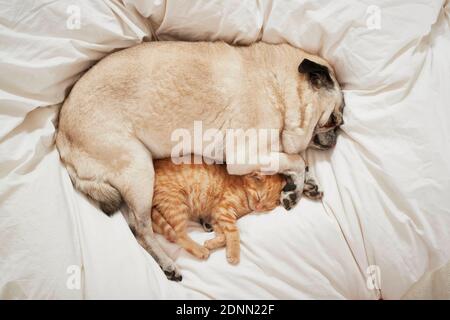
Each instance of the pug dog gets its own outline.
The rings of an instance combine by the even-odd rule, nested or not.
[[[309,176],[301,153],[309,146],[320,149],[328,149],[336,144],[336,128],[342,124],[343,96],[331,66],[323,59],[286,44],[257,43],[249,46],[235,47],[222,42],[150,42],[111,54],[87,71],[74,86],[61,108],[56,139],[57,149],[75,187],[97,202],[105,213],[109,215],[117,211],[123,202],[127,205],[126,219],[137,240],[156,260],[169,279],[179,281],[181,276],[173,261],[165,254],[153,235],[151,217],[154,172],[152,159],[171,157],[174,146],[173,134],[180,128],[195,137],[194,122],[201,121],[204,130],[215,128],[227,136],[229,130],[266,129],[275,130],[279,139],[263,141],[265,148],[264,161],[243,164],[229,161],[231,151],[222,145],[216,147],[223,153],[229,174],[244,174],[262,170],[268,159],[278,163],[274,171],[286,175],[288,182],[279,200],[288,210],[295,205],[304,191],[307,196],[318,199],[321,195],[314,180]],[[208,156],[203,148],[195,147],[184,152]],[[251,153],[238,143],[236,148]]]

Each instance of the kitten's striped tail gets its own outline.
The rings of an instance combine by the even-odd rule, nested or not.
[[[152,223],[154,232],[160,233],[161,234],[168,240],[172,242],[176,242],[177,240],[177,235],[175,231],[160,212],[154,207],[153,206],[151,216],[152,214]]]

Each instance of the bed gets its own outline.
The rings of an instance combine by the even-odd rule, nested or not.
[[[400,299],[420,280],[450,261],[450,80],[450,2],[441,0],[341,1],[257,1],[183,0],[39,1],[26,1],[0,5],[0,299],[314,299]],[[155,262],[137,243],[120,212],[109,218],[74,188],[55,148],[54,139],[59,108],[71,87],[86,70],[107,54],[142,42],[163,40],[222,41],[242,46],[257,41],[273,43],[285,42],[326,58],[334,66],[345,95],[345,118],[335,149],[328,151],[307,151],[307,161],[325,194],[322,201],[301,200],[295,210],[287,212],[281,207],[266,215],[250,215],[240,220],[242,256],[239,266],[227,265],[224,250],[215,251],[207,261],[200,261],[159,237],[165,249],[183,271],[183,282],[177,283],[168,281]],[[449,298],[449,281],[437,281],[438,298]],[[201,241],[212,236],[193,224],[190,230],[194,239]]]

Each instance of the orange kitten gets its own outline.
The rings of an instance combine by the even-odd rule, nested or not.
[[[231,175],[227,173],[225,165],[189,164],[176,165],[169,159],[154,161],[155,173],[155,178],[152,217],[154,231],[163,235],[170,241],[178,244],[195,256],[201,259],[207,259],[210,250],[226,246],[227,260],[232,264],[239,263],[240,249],[239,233],[236,223],[237,219],[254,211],[261,212],[270,211],[280,204],[279,200],[281,191],[285,184],[284,178],[280,175],[264,175],[257,173],[243,176]],[[205,242],[202,246],[192,240],[187,233],[186,229],[188,220],[210,222],[215,232],[216,237]]]

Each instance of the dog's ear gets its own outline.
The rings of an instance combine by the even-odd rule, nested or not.
[[[329,88],[333,88],[334,85],[328,69],[326,66],[322,65],[305,58],[298,67],[298,71],[303,74],[307,74],[310,82],[316,88],[320,88],[324,87]]]

